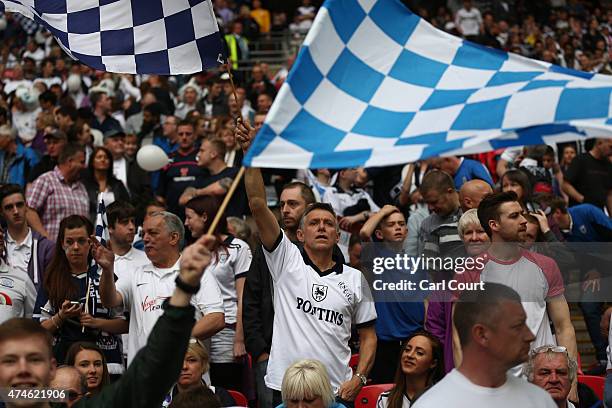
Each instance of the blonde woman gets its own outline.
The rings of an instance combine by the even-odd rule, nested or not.
[[[327,371],[323,364],[317,360],[306,359],[296,362],[287,369],[282,380],[281,391],[283,403],[276,408],[296,408],[300,407],[317,408],[342,408],[345,406],[336,402]]]
[[[202,387],[210,389],[224,408],[237,405],[234,400],[226,390],[220,387],[209,386],[204,382],[202,378],[209,370],[209,353],[205,346],[199,341],[195,339],[191,339],[186,353],[184,358],[183,367],[177,382],[166,398],[162,406],[167,408],[174,398],[180,393]]]

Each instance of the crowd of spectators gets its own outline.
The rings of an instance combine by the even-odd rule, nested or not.
[[[590,373],[602,376],[612,365],[608,336],[611,308],[605,308],[601,294],[612,293],[609,261],[572,249],[572,244],[612,242],[612,140],[591,138],[588,142],[519,147],[464,157],[433,158],[409,164],[379,168],[315,169],[247,169],[215,231],[214,256],[193,299],[196,320],[181,370],[161,406],[234,406],[237,402],[227,391],[238,390],[261,407],[294,406],[306,400],[318,407],[350,406],[365,383],[395,384],[376,403],[381,408],[449,406],[448,398],[465,399],[465,406],[550,406],[591,400],[576,386],[578,348],[569,306],[580,306],[596,357]],[[73,391],[74,400],[99,394],[127,373],[163,314],[163,301],[172,295],[183,258],[182,249],[205,234],[238,172],[246,150],[264,120],[293,63],[273,71],[265,61],[254,63],[247,75],[236,75],[235,94],[227,71],[211,70],[188,76],[130,75],[100,72],[68,59],[51,35],[32,21],[9,13],[0,16],[0,215],[3,220],[0,271],[0,322],[16,317],[34,318],[53,338],[53,355],[60,368],[54,382]],[[612,8],[596,1],[552,0],[548,2],[454,0],[426,3],[413,9],[438,28],[479,43],[585,72],[612,74]],[[483,268],[456,276],[440,267],[427,268],[430,279],[440,282],[454,277],[465,285],[490,284],[490,292],[479,295],[435,290],[428,299],[378,298],[371,287],[366,247],[384,257],[399,252],[410,256],[488,258]],[[213,1],[233,70],[249,59],[250,45],[274,32],[287,32],[300,39],[311,27],[319,3],[303,0],[291,11],[271,7],[264,1]],[[140,147],[153,144],[170,157],[170,164],[155,172],[145,172],[135,160]],[[101,199],[106,206],[110,239],[107,248],[91,239]],[[578,302],[569,301],[566,287],[578,282],[583,290]],[[473,385],[490,388],[489,399],[478,401]],[[361,357],[353,370],[347,364],[352,352]],[[521,376],[549,393],[552,399],[523,380]],[[387,276],[402,277],[403,270],[392,270]],[[493,305],[487,308],[468,306],[479,302]]]

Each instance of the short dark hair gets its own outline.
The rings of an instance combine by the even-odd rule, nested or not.
[[[49,90],[45,91],[39,95],[39,102],[47,102],[53,105],[57,104],[57,95],[53,92]]]
[[[143,110],[148,112],[152,115],[156,117],[160,117],[163,113],[164,109],[163,105],[159,102],[154,102],[144,107]]]
[[[219,157],[222,161],[224,158],[224,156],[227,150],[226,146],[224,142],[218,139],[207,139],[210,144],[218,154]]]
[[[222,406],[218,399],[216,398],[214,393],[207,387],[203,386],[198,386],[179,393],[174,397],[169,407],[172,408],[198,408],[202,407],[213,408],[219,408]]]
[[[323,210],[328,212],[332,214],[335,220],[337,220],[337,216],[333,208],[329,203],[325,203],[315,202],[316,203],[309,204],[303,214],[300,220],[300,228],[303,229],[306,216],[311,212],[315,210]],[[336,226],[337,228],[337,221]]]
[[[12,318],[0,324],[0,344],[9,340],[21,339],[35,337],[41,338],[48,347],[49,357],[53,357],[53,338],[49,331],[43,328],[41,325],[30,318]]]
[[[20,185],[16,184],[6,184],[0,187],[0,206],[2,202],[2,201],[9,196],[15,194],[21,194],[25,201],[25,194],[23,189]]]
[[[193,129],[195,130],[195,126],[194,121],[187,119],[181,119],[177,124],[177,128],[181,126],[189,126]]]
[[[315,203],[316,199],[312,190],[310,186],[300,181],[293,181],[286,184],[282,187],[282,191],[289,189],[296,188],[300,188],[300,193],[307,206],[308,205]]]
[[[532,197],[532,185],[528,175],[526,172],[520,169],[511,169],[504,173],[500,179],[500,184],[503,189],[503,180],[507,179],[512,182],[516,183],[520,185],[523,191],[523,197],[521,201],[526,202],[524,203],[531,201]]]
[[[489,225],[489,220],[494,220],[499,221],[500,219],[499,209],[501,205],[507,202],[518,202],[518,198],[515,192],[511,191],[500,192],[489,194],[483,198],[478,207],[477,212],[480,223],[483,228],[489,237],[491,236],[492,232]]]
[[[436,191],[440,193],[445,192],[449,189],[455,190],[455,186],[453,178],[447,173],[443,171],[439,170],[433,170],[425,174],[420,186],[420,190],[423,195],[430,191]]]
[[[130,203],[123,201],[115,201],[106,207],[106,211],[108,226],[114,228],[117,222],[125,220],[136,217],[136,211],[134,207]]]
[[[461,293],[455,307],[453,318],[453,322],[456,328],[462,346],[468,345],[471,340],[471,331],[473,326],[480,323],[494,328],[497,321],[503,318],[499,313],[499,306],[502,301],[507,300],[520,303],[521,299],[518,293],[513,289],[508,286],[497,283],[487,282],[483,284],[484,290],[466,290]]]
[[[560,197],[554,197],[553,199],[552,197],[548,203],[548,206],[550,210],[550,214],[553,214],[556,210],[560,210],[563,214],[567,213],[567,206],[564,200]]]
[[[60,105],[55,113],[60,114],[63,116],[68,116],[74,121],[76,121],[78,116],[78,111],[75,107],[67,105]]]
[[[66,163],[69,159],[73,158],[77,153],[85,151],[83,146],[81,144],[72,142],[65,145],[58,157],[58,164],[62,164]]]
[[[95,108],[97,104],[101,99],[103,94],[109,95],[108,94],[108,92],[104,91],[93,91],[89,96],[90,104],[93,110]]]

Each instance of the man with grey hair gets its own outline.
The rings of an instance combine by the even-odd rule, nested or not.
[[[179,217],[169,211],[155,212],[145,219],[143,226],[145,252],[150,262],[125,273],[115,284],[113,275],[103,273],[100,282],[100,293],[103,304],[108,308],[121,306],[130,313],[130,320],[128,350],[128,366],[136,354],[146,343],[147,337],[163,311],[162,306],[163,301],[170,297],[175,286],[175,281],[180,270],[181,248],[184,238],[184,227]],[[224,308],[219,286],[215,278],[210,274],[204,274],[201,284],[201,289],[192,299],[192,303],[196,308],[196,316],[197,322],[192,333],[195,338],[208,339],[224,327]],[[112,264],[114,256],[109,250],[107,256]]]
[[[70,408],[86,395],[87,391],[87,380],[75,367],[65,365],[57,368],[54,378],[50,382],[50,388],[64,390],[66,393],[66,406]]]
[[[566,348],[561,346],[551,345],[545,345],[535,349],[530,352],[529,358],[523,369],[523,373],[531,383],[535,384],[549,393],[559,408],[575,408],[574,404],[567,399],[573,382],[576,378],[577,372],[577,364],[575,360],[569,356]]]

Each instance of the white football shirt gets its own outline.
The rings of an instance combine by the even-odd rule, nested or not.
[[[130,312],[128,355],[128,366],[140,349],[146,345],[147,338],[158,318],[163,314],[162,305],[165,299],[171,296],[176,286],[175,280],[180,270],[180,257],[171,268],[157,268],[151,262],[137,268],[131,273],[124,274],[116,283],[116,289],[122,295],[124,310]],[[220,290],[215,278],[210,274],[205,273],[202,279],[200,291],[192,298],[191,302],[196,308],[196,320],[207,314],[215,312],[224,312]]]
[[[205,275],[209,273],[215,276],[219,286],[223,300],[225,313],[225,320],[226,324],[232,324],[236,323],[238,301],[236,287],[236,280],[242,277],[246,277],[248,271],[252,260],[252,254],[247,243],[235,237],[229,236],[225,242],[225,246],[219,247],[215,254],[213,261],[206,269]]]
[[[283,376],[287,368],[296,361],[303,359],[315,359],[321,361],[328,371],[333,389],[337,391],[341,384],[352,377],[352,371],[349,365],[351,351],[348,344],[351,334],[351,325],[355,324],[358,328],[375,324],[376,311],[368,283],[360,271],[342,264],[336,264],[331,270],[320,273],[313,268],[314,264],[282,232],[271,252],[263,251],[273,280],[274,288],[274,307],[275,311],[272,344],[265,381],[267,386],[275,390],[280,390]]]
[[[37,295],[36,288],[28,275],[16,270],[9,266],[2,260],[0,260],[0,323],[14,317],[22,317],[31,318],[33,313],[34,308]]]

